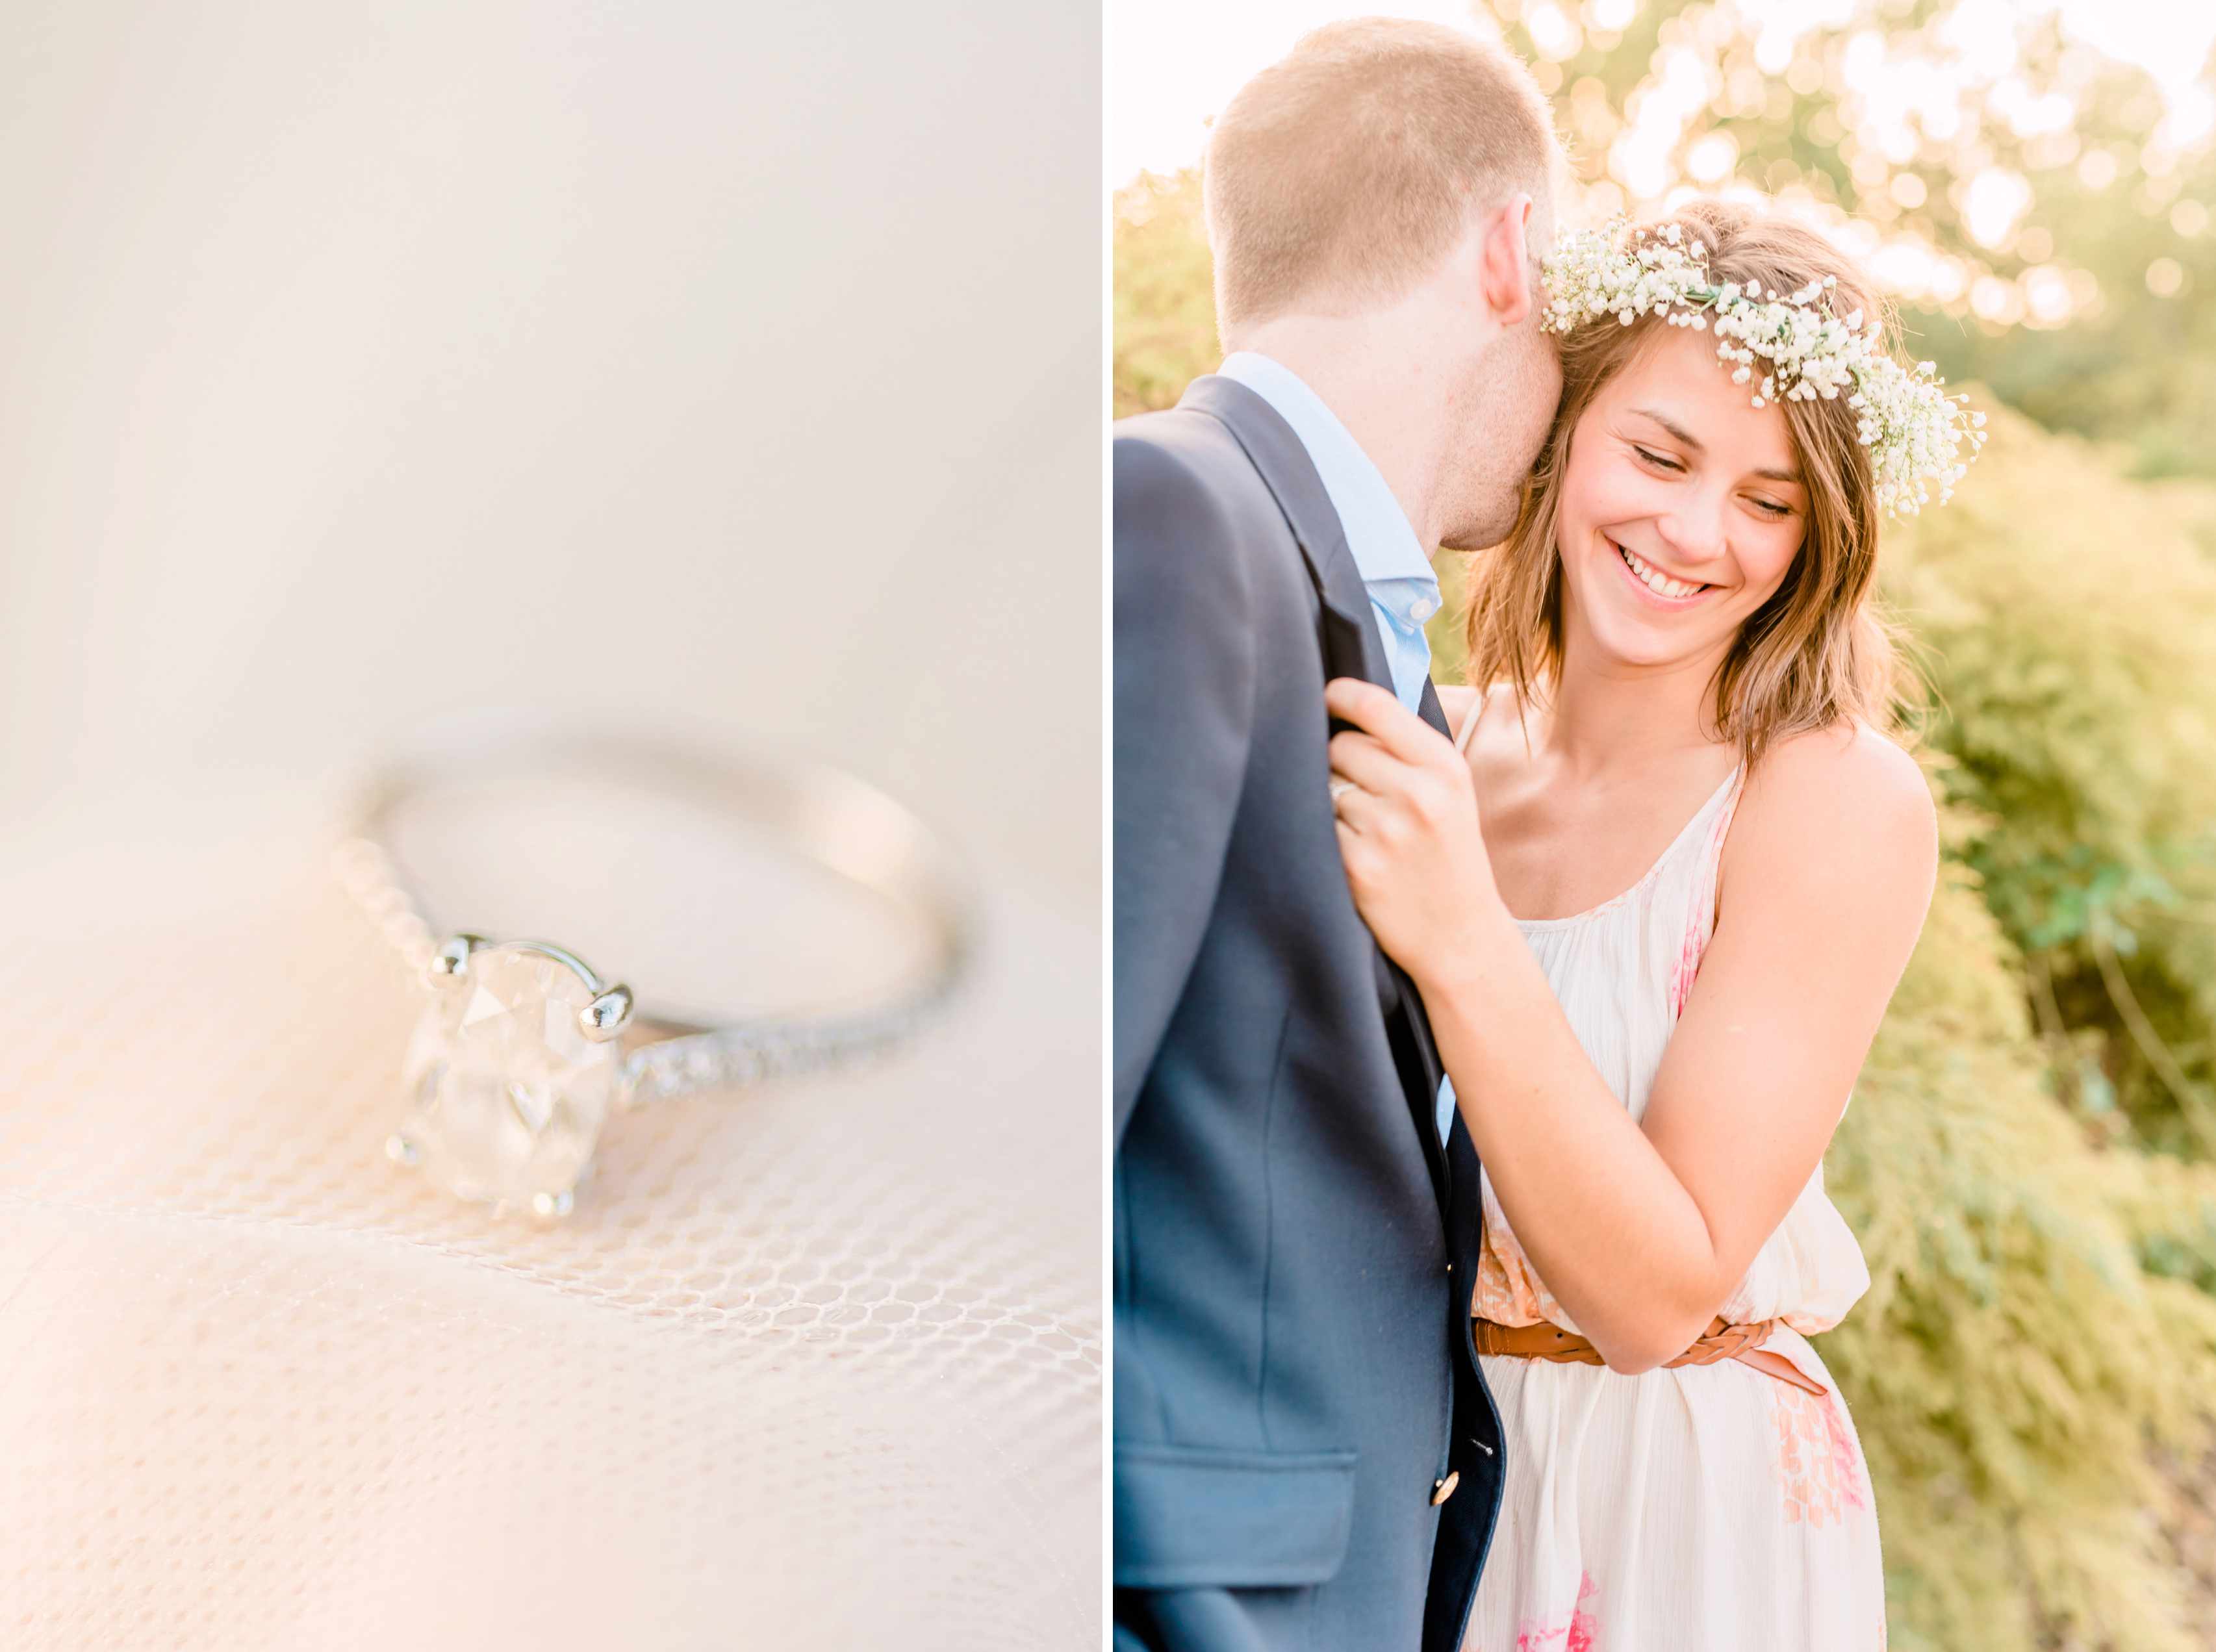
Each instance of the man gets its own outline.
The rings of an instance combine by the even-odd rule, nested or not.
[[[1443,731],[1422,626],[1439,604],[1429,547],[1482,548],[1505,538],[1560,387],[1540,319],[1536,262],[1551,237],[1551,179],[1559,157],[1544,102],[1524,67],[1497,46],[1445,27],[1370,19],[1320,28],[1241,90],[1215,126],[1206,157],[1206,202],[1226,361],[1171,410],[1122,422],[1115,437],[1115,1617],[1120,1649],[1455,1649],[1465,1622],[1500,1496],[1500,1429],[1469,1341],[1469,1298],[1479,1235],[1479,1165],[1458,1118],[1440,1133],[1440,1070],[1416,993],[1360,925],[1342,872],[1329,794],[1323,683],[1345,674],[1381,683]]]

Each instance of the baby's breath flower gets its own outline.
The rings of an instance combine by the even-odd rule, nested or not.
[[[1838,317],[1829,308],[1835,276],[1813,280],[1788,297],[1775,293],[1764,299],[1759,281],[1708,283],[1704,243],[1667,224],[1657,234],[1616,221],[1604,229],[1569,235],[1544,262],[1544,330],[1566,333],[1603,316],[1628,327],[1641,315],[1661,314],[1670,324],[1715,333],[1719,360],[1732,365],[1733,383],[1751,383],[1757,354],[1768,362],[1751,401],[1757,408],[1775,400],[1845,399],[1857,416],[1857,438],[1869,449],[1878,503],[1895,515],[1915,515],[1936,482],[1942,502],[1967,468],[1960,451],[1967,440],[1972,459],[1986,439],[1984,413],[1967,410],[1967,398],[1944,393],[1933,361],[1920,361],[1912,372],[1891,357],[1876,321],[1865,329],[1860,310]]]

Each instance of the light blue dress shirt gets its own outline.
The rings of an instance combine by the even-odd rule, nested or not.
[[[1314,464],[1345,530],[1352,559],[1365,584],[1398,698],[1411,712],[1417,708],[1431,658],[1423,625],[1439,611],[1440,589],[1430,562],[1405,514],[1376,466],[1320,397],[1292,371],[1265,354],[1240,351],[1227,357],[1216,371],[1260,395],[1290,426]]]
[[[1239,352],[1228,356],[1216,371],[1259,394],[1290,426],[1314,465],[1345,532],[1351,553],[1365,585],[1400,700],[1412,712],[1417,709],[1431,659],[1423,626],[1440,607],[1440,591],[1436,576],[1404,513],[1376,465],[1317,394],[1290,369],[1259,353]],[[1441,1141],[1449,1134],[1456,1101],[1450,1081],[1443,1080],[1436,1112]]]

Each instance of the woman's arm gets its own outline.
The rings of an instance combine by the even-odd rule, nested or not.
[[[1928,791],[1911,759],[1874,734],[1800,736],[1770,752],[1742,800],[1724,866],[1728,900],[1640,1121],[1634,1121],[1593,1069],[1493,886],[1467,772],[1450,745],[1370,685],[1342,679],[1328,689],[1333,712],[1364,730],[1333,740],[1333,767],[1359,788],[1339,796],[1341,848],[1357,903],[1383,946],[1417,982],[1468,1127],[1515,1232],[1539,1275],[1614,1369],[1640,1372],[1672,1359],[1705,1329],[1819,1162],[1921,924],[1936,868],[1936,824]]]

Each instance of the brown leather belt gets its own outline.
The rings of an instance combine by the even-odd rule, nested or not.
[[[1680,1355],[1665,1363],[1668,1367],[1712,1364],[1729,1358],[1813,1394],[1822,1396],[1825,1389],[1780,1353],[1760,1348],[1778,1322],[1773,1320],[1733,1326],[1719,1316],[1713,1321],[1708,1331]],[[1476,1352],[1481,1355],[1501,1355],[1604,1365],[1606,1362],[1588,1340],[1547,1322],[1513,1328],[1474,1316],[1473,1334]]]

